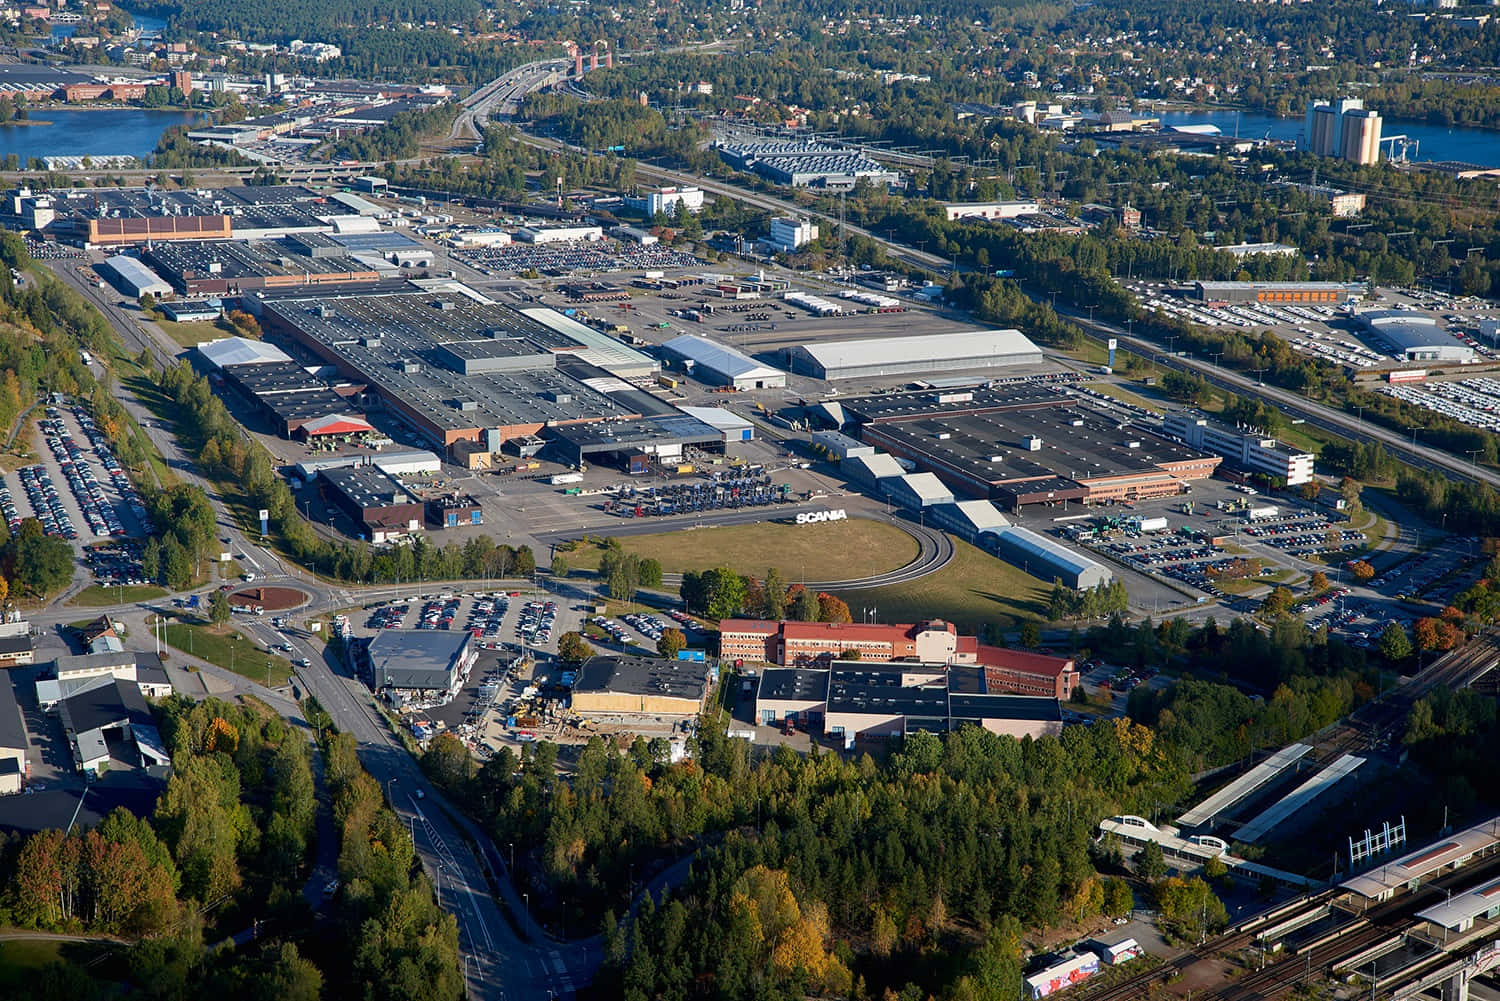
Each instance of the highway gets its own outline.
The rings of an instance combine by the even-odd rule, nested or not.
[[[1096,338],[1116,338],[1122,346],[1143,357],[1150,357],[1166,367],[1201,376],[1213,386],[1271,403],[1291,419],[1299,419],[1350,440],[1366,443],[1380,442],[1393,457],[1408,464],[1466,481],[1500,488],[1500,473],[1439,449],[1412,443],[1414,439],[1373,423],[1369,424],[1340,410],[1314,402],[1293,392],[1269,385],[1229,369],[1184,355],[1170,353],[1157,344],[1131,335],[1121,328],[1102,321],[1093,321],[1073,310],[1060,309],[1059,313],[1066,316]]]

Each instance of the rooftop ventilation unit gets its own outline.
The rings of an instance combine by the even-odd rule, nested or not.
[[[1131,440],[1126,442],[1126,447],[1129,449],[1138,449],[1141,447],[1141,443],[1137,440]]]
[[[1027,450],[1031,452],[1038,452],[1042,449],[1043,441],[1041,437],[1036,435],[1028,435],[1023,437],[1023,442]]]
[[[359,344],[366,348],[377,348],[381,346],[381,338],[378,336],[364,336],[359,339]]]
[[[478,408],[477,401],[464,399],[456,401],[456,408],[462,412],[475,412]]]
[[[336,312],[332,306],[326,305],[318,305],[315,310],[316,314],[321,318],[328,319],[336,316]]]
[[[434,307],[440,311],[451,311],[455,308],[454,304],[451,300],[441,299],[434,302]]]
[[[400,363],[401,371],[406,374],[418,374],[421,370],[421,366],[416,360],[406,359]]]

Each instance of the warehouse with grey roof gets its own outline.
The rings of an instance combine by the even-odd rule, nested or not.
[[[815,342],[787,349],[787,362],[791,372],[831,381],[850,379],[927,376],[1041,364],[1043,360],[1042,350],[1017,329],[996,329],[915,336]]]
[[[377,694],[395,706],[414,704],[441,705],[451,701],[465,682],[478,656],[478,647],[470,633],[414,630],[382,630],[369,640],[365,650],[372,685]]]

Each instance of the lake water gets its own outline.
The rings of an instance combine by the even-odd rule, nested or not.
[[[1408,154],[1413,159],[1426,161],[1445,160],[1461,161],[1488,167],[1500,167],[1500,131],[1457,127],[1450,128],[1401,119],[1384,118],[1382,131],[1385,136],[1404,135],[1420,144]],[[1206,124],[1216,126],[1226,135],[1296,141],[1304,129],[1304,118],[1280,118],[1262,113],[1217,110],[1213,111],[1174,111],[1161,114],[1162,125]]]
[[[150,110],[133,108],[78,110],[45,108],[32,110],[32,115],[39,121],[47,121],[49,125],[0,125],[0,159],[14,152],[25,166],[33,157],[125,155],[143,157],[152,152],[164,130],[173,125],[195,123],[208,120],[202,113],[177,110]]]

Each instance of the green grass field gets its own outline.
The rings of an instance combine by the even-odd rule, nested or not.
[[[166,631],[166,643],[172,647],[259,683],[277,687],[287,683],[292,672],[291,664],[282,656],[267,652],[226,625],[223,633],[209,624],[176,622],[168,625]]]
[[[215,321],[193,321],[175,322],[160,318],[156,323],[158,327],[180,346],[187,348],[195,347],[199,342],[222,339],[231,335]]]
[[[156,599],[163,596],[168,592],[163,588],[152,585],[126,586],[122,588],[107,587],[96,584],[89,586],[72,599],[70,605],[88,608],[106,607],[124,603],[129,604]]]
[[[743,574],[761,577],[774,565],[788,583],[800,580],[844,580],[879,574],[905,566],[918,556],[918,542],[898,527],[869,519],[853,518],[846,521],[797,526],[771,522],[734,526],[686,529],[667,533],[619,537],[623,548],[644,558],[659,559],[665,572],[674,573],[726,565]],[[604,547],[597,545],[581,545],[576,551],[562,554],[572,568],[596,570]]]
[[[1051,587],[1019,569],[957,539],[954,559],[942,570],[912,582],[871,589],[839,591],[839,595],[857,616],[862,607],[875,606],[883,622],[910,622],[937,617],[955,623],[961,632],[976,633],[984,623],[1010,630],[1027,618],[1045,617]]]
[[[1166,408],[1161,401],[1149,398],[1119,384],[1110,382],[1096,382],[1088,384],[1090,389],[1126,403],[1145,408],[1157,413],[1163,412]]]

